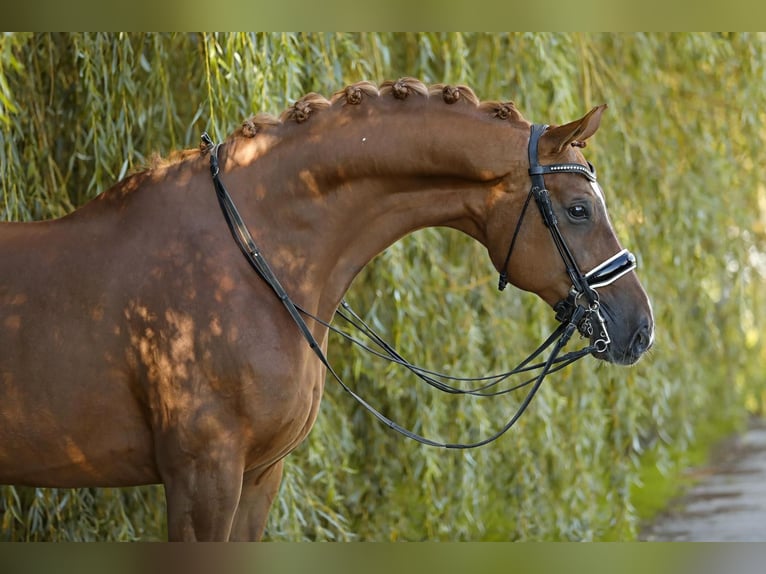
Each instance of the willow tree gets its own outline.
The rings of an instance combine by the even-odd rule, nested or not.
[[[329,380],[318,421],[306,442],[290,457],[266,533],[271,540],[582,540],[631,539],[639,519],[632,500],[646,456],[669,468],[680,463],[673,457],[698,438],[700,423],[732,429],[764,406],[763,358],[764,190],[757,168],[763,164],[764,36],[756,34],[407,34],[385,33],[345,34],[252,33],[244,34],[7,34],[0,37],[0,215],[3,220],[47,219],[69,213],[128,173],[142,169],[152,155],[196,145],[203,130],[220,140],[256,111],[278,113],[309,90],[327,95],[362,78],[377,82],[402,76],[471,86],[482,99],[511,99],[531,121],[563,124],[603,101],[610,107],[586,155],[598,168],[619,237],[639,256],[640,274],[656,306],[657,342],[653,354],[632,370],[604,365],[588,359],[550,378],[515,429],[493,445],[474,451],[443,451],[423,447],[389,431],[360,409]],[[483,374],[513,367],[554,326],[549,308],[529,294],[496,291],[494,273],[481,247],[456,232],[430,229],[415,234],[389,248],[358,277],[347,298],[407,356],[421,364],[454,374]],[[160,487],[121,489],[39,489],[4,486],[0,500],[3,540],[159,539],[164,536],[163,494]],[[470,440],[490,434],[507,420],[518,399],[473,401],[435,394],[395,367],[354,351],[339,339],[330,341],[330,358],[360,394],[402,423],[446,440]]]

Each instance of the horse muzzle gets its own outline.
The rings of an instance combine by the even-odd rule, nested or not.
[[[563,323],[575,321],[575,325],[582,337],[589,339],[593,355],[597,358],[614,363],[626,365],[633,364],[652,346],[654,339],[654,325],[650,313],[638,321],[638,326],[626,337],[621,331],[614,341],[610,333],[624,327],[617,324],[617,317],[600,300],[598,290],[612,284],[637,267],[636,257],[629,251],[625,248],[583,275],[579,288],[573,285],[567,297],[555,304],[556,319]]]
[[[631,365],[636,363],[652,346],[654,342],[654,326],[652,318],[648,316],[640,320],[638,326],[631,331],[628,331],[624,337],[615,335],[605,350],[597,350],[592,353],[594,357],[612,363],[623,365]],[[606,329],[617,326],[617,321],[610,320],[605,322]]]

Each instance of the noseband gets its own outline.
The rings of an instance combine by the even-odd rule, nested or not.
[[[532,124],[528,147],[529,167],[528,172],[532,181],[531,188],[518,219],[503,266],[500,273],[498,288],[502,291],[508,284],[507,269],[531,197],[535,199],[544,223],[550,232],[554,243],[563,261],[572,285],[567,297],[554,305],[557,320],[563,323],[570,323],[574,318],[578,329],[583,336],[593,339],[595,334],[593,345],[597,352],[605,352],[611,342],[600,307],[599,297],[597,289],[611,284],[621,277],[637,267],[636,257],[625,248],[586,273],[582,273],[558,226],[558,221],[553,208],[549,192],[545,186],[544,175],[554,173],[576,173],[585,177],[591,182],[597,185],[596,171],[590,163],[586,166],[576,163],[564,163],[544,165],[539,164],[538,147],[539,139],[549,126],[542,124]]]

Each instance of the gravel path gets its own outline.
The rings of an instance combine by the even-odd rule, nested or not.
[[[689,492],[671,504],[654,523],[645,528],[638,539],[648,541],[692,541],[725,542],[766,541],[766,421],[758,421],[742,435],[728,440],[717,450],[710,465],[698,471],[700,480]]]

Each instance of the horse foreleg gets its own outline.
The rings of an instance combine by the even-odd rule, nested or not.
[[[241,486],[242,466],[237,464],[221,464],[221,457],[212,457],[204,456],[187,462],[185,466],[163,474],[165,487],[168,521],[168,540],[173,541],[226,541],[229,537],[240,494]]]
[[[283,469],[283,459],[265,470],[261,470],[244,473],[240,498],[230,539],[245,541],[255,541],[260,540],[264,532],[269,511],[280,485]]]

